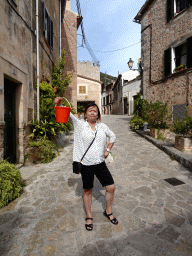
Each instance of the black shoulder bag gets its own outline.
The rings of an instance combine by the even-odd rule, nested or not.
[[[95,136],[93,140],[87,149],[80,161],[80,162],[76,162],[75,160],[72,164],[73,166],[73,173],[78,174],[80,173],[82,164],[81,165],[81,160],[82,161],[85,155],[93,143],[96,137],[97,132],[96,130]]]

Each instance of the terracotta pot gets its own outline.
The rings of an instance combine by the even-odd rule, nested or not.
[[[167,139],[170,137],[170,130],[168,129],[161,129],[159,130],[154,128],[150,128],[150,136],[154,138],[158,138],[159,135],[163,136],[166,140]]]
[[[80,118],[81,113],[78,112],[77,115],[78,113],[78,118]]]
[[[175,138],[175,148],[181,151],[187,151],[192,152],[192,138],[178,137],[177,135]]]

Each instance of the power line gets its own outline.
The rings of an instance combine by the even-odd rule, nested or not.
[[[92,58],[95,65],[97,65],[99,62],[96,57],[91,48],[85,36],[84,28],[83,23],[83,21],[81,21],[81,25],[82,37],[83,37],[82,40],[82,44],[83,46],[83,41]],[[81,13],[80,3],[79,0],[76,0],[77,9],[78,11],[78,15],[81,17],[82,16]]]
[[[132,45],[119,49],[108,51],[98,51],[92,50],[95,52],[105,53],[109,52],[113,52],[118,51],[129,48],[141,42],[141,41],[138,42]]]

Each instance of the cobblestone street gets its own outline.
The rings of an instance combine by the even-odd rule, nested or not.
[[[130,130],[128,123],[129,117],[121,115],[102,116],[102,121],[115,133],[117,138],[112,151],[114,158],[114,163],[109,163],[108,166],[115,180],[116,188],[113,211],[119,222],[117,226],[110,223],[103,215],[105,204],[104,196],[105,191],[96,179],[93,194],[92,210],[93,214],[93,231],[89,232],[85,228],[85,212],[82,199],[82,186],[81,177],[72,173],[73,130],[66,137],[66,145],[59,156],[52,163],[25,166],[20,169],[23,179],[27,179],[27,184],[22,195],[8,206],[0,210],[0,256],[14,255],[23,256],[57,256],[86,255],[149,256],[161,255],[166,256],[186,256],[192,255],[192,173],[144,138]],[[163,181],[168,178],[177,178],[186,184],[175,186]]]

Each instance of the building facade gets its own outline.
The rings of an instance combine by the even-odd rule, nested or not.
[[[123,86],[128,82],[134,79],[140,75],[140,73],[138,70],[138,68],[134,68],[131,70],[129,70],[122,73],[118,75],[118,77],[113,87],[113,103],[112,114],[120,115],[127,114],[128,114],[128,100],[126,96],[123,99]]]
[[[67,0],[66,5],[64,16],[62,20],[62,49],[64,49],[66,53],[65,66],[63,74],[66,76],[70,74],[73,74],[70,85],[66,88],[65,94],[64,96],[72,103],[75,109],[77,108],[77,31],[82,20],[82,17],[78,16],[75,12],[71,11],[71,1]]]
[[[28,123],[36,116],[37,110],[37,90],[36,86],[37,70],[37,61],[39,65],[39,75],[40,81],[45,78],[49,81],[49,76],[52,72],[52,68],[53,62],[57,62],[59,56],[61,51],[61,20],[64,14],[66,1],[62,0],[50,1],[52,0],[43,1],[39,1],[38,12],[39,23],[37,25],[36,14],[36,1],[26,0],[12,0],[8,1],[1,1],[0,6],[1,26],[0,49],[0,138],[0,159],[8,159],[12,162],[23,163],[24,161],[26,139],[28,128]],[[37,39],[36,34],[39,29],[39,63],[37,60]]]
[[[145,99],[152,101],[159,101],[168,103],[169,109],[173,114],[173,120],[178,116],[183,117],[183,112],[186,111],[185,105],[187,106],[189,115],[192,115],[192,44],[192,6],[192,1],[188,0],[147,0],[138,13],[135,18],[135,22],[141,23],[141,59],[143,74],[142,78],[143,86],[143,94]],[[179,70],[176,73],[175,68]],[[184,69],[179,69],[184,66]]]
[[[134,97],[140,92],[141,88],[141,77],[138,77],[124,84],[123,89],[123,94],[124,110],[124,114],[131,115],[133,115],[134,109]]]
[[[77,105],[81,105],[85,107],[87,104],[93,102],[97,104],[101,112],[101,87],[102,83],[100,80],[100,68],[99,64],[97,65],[93,65],[93,61],[89,62],[90,61],[85,62],[85,61],[82,62],[78,61],[77,66]]]

